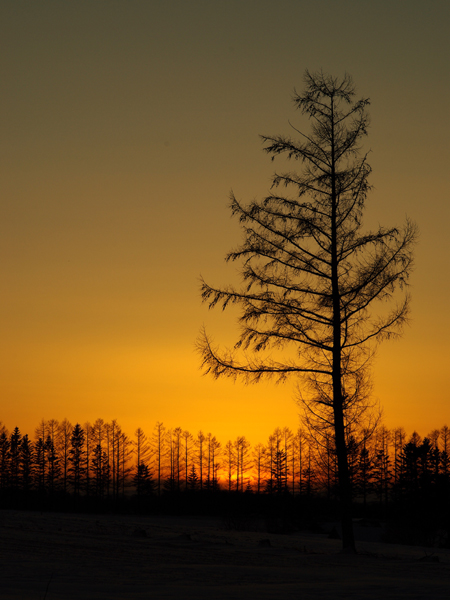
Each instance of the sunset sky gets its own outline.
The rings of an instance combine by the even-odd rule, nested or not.
[[[412,321],[400,340],[380,346],[374,372],[374,396],[382,402],[387,427],[403,426],[423,434],[450,422],[449,372],[450,305],[450,75],[449,0],[283,0],[47,1],[2,0],[0,7],[1,130],[0,297],[0,420],[9,428],[32,434],[40,419],[70,419],[73,423],[115,418],[130,435],[140,426],[150,435],[155,422],[212,433],[225,442],[243,433],[253,443],[264,441],[276,426],[298,427],[298,409],[294,401],[295,382],[280,387],[270,383],[251,386],[203,377],[194,344],[203,323],[218,343],[232,345],[237,338],[236,312],[207,311],[199,296],[200,274],[211,284],[224,285],[236,278],[236,266],[224,264],[224,255],[242,239],[238,223],[229,217],[228,198],[231,188],[242,201],[261,197],[267,192],[275,166],[263,151],[259,134],[290,134],[289,120],[305,131],[310,126],[292,106],[292,89],[302,90],[304,69],[352,75],[359,95],[371,98],[371,127],[367,140],[374,188],[367,202],[366,225],[402,225],[408,215],[421,229],[412,284]]]

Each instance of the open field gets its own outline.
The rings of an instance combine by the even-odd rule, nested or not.
[[[433,556],[430,549],[360,541],[357,556],[339,555],[340,542],[321,534],[296,533],[288,535],[223,530],[219,519],[188,517],[85,515],[0,511],[0,599],[5,600],[92,600],[195,599],[307,599],[344,598],[385,600],[389,598],[428,599],[446,599],[450,597],[450,550],[438,550]]]

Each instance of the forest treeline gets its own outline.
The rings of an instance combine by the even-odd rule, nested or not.
[[[303,429],[276,428],[266,442],[252,446],[244,435],[222,444],[213,434],[200,431],[195,435],[179,427],[168,429],[159,421],[149,436],[139,427],[131,438],[122,429],[116,420],[109,422],[98,419],[92,424],[72,424],[66,419],[60,422],[53,420],[41,420],[31,438],[16,427],[11,433],[0,423],[0,490],[4,499],[6,490],[17,490],[49,496],[56,493],[100,498],[141,497],[188,491],[217,491],[222,490],[263,494],[320,495],[330,500],[334,498],[337,484],[337,470],[334,440],[331,435],[319,443]],[[349,460],[354,500],[364,506],[371,502],[386,506],[390,500],[412,495],[417,496],[448,492],[450,484],[450,430],[446,425],[431,432],[423,439],[416,431],[408,437],[403,428],[389,430],[381,424],[370,437],[362,433],[348,438]]]

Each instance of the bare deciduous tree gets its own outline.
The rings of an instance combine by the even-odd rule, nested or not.
[[[162,475],[163,467],[163,456],[165,448],[165,433],[166,429],[162,422],[157,422],[154,428],[152,439],[153,444],[155,449],[155,464],[157,480],[157,488],[158,496],[160,496],[161,492]]]
[[[62,471],[62,488],[65,494],[67,490],[69,463],[71,441],[73,426],[66,418],[61,422],[59,423],[57,433],[57,442],[60,458],[60,463]]]
[[[355,88],[349,75],[340,79],[320,73],[305,73],[305,92],[293,95],[296,106],[311,121],[311,132],[306,134],[294,128],[296,138],[287,136],[262,136],[266,151],[274,158],[281,155],[301,165],[301,172],[286,171],[274,174],[271,193],[263,200],[244,205],[231,194],[231,210],[244,228],[244,240],[241,246],[227,255],[227,261],[242,261],[243,288],[218,288],[202,282],[202,298],[212,306],[237,304],[242,308],[240,336],[233,351],[220,352],[205,333],[198,340],[205,370],[215,376],[243,376],[244,380],[253,382],[270,375],[282,381],[290,374],[300,375],[307,408],[332,424],[336,445],[344,551],[355,552],[351,515],[351,485],[347,460],[346,418],[363,420],[365,396],[360,393],[367,383],[368,367],[374,343],[398,334],[407,317],[409,297],[404,291],[412,266],[412,248],[416,235],[415,225],[408,220],[403,229],[379,227],[376,231],[362,232],[362,219],[366,197],[370,187],[368,180],[371,171],[366,154],[361,152],[361,142],[366,135],[369,119],[366,110],[369,99],[355,100]],[[397,300],[398,289],[403,295]]]
[[[184,455],[185,477],[185,488],[187,491],[188,487],[189,467],[189,463],[192,452],[194,441],[192,434],[187,430],[183,430],[182,437],[184,441]]]

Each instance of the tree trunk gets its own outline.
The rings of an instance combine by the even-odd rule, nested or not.
[[[339,374],[339,384],[335,380],[334,387],[334,411],[335,427],[336,449],[338,464],[338,471],[339,491],[342,533],[342,551],[346,553],[356,553],[353,529],[352,516],[352,503],[351,484],[348,467],[347,452],[342,404],[340,380],[340,372]]]
[[[335,438],[338,467],[339,495],[342,530],[342,551],[346,553],[356,553],[353,529],[352,516],[352,507],[351,484],[348,465],[347,446],[345,436],[345,430],[341,372],[341,359],[342,355],[341,340],[341,302],[339,284],[337,239],[338,239],[337,224],[337,203],[335,151],[334,99],[331,97],[331,125],[330,129],[331,135],[331,183],[332,187],[331,194],[332,211],[331,218],[331,274],[333,313],[333,364],[332,368],[333,404]]]

